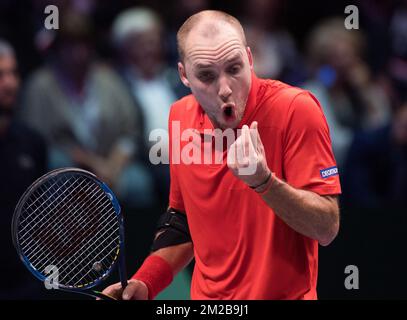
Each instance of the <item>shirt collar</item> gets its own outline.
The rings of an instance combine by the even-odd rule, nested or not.
[[[247,101],[243,117],[237,128],[242,128],[242,126],[246,124],[250,126],[248,122],[252,113],[255,109],[257,104],[257,96],[259,88],[259,80],[255,74],[253,70],[252,73],[252,80],[251,87]]]

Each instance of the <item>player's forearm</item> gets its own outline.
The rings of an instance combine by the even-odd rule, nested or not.
[[[157,255],[164,259],[171,267],[173,271],[174,276],[191,262],[194,256],[193,247],[192,242],[188,242],[182,244],[171,246],[157,250],[152,253],[153,255]]]
[[[192,242],[185,242],[185,243],[177,245],[165,247],[154,251],[150,256],[146,258],[143,264],[132,278],[132,280],[137,280],[143,283],[147,290],[148,299],[153,299],[173,281],[174,276],[190,262],[193,256],[193,247]]]
[[[133,279],[141,281],[147,288],[149,299],[153,299],[173,281],[175,275],[186,266],[189,264],[193,257],[193,245],[187,224],[187,219],[185,214],[170,207],[160,218],[157,225],[157,232],[152,246],[153,250],[152,254],[146,258],[143,264],[132,278]]]
[[[273,181],[268,192],[262,196],[264,200],[284,222],[296,231],[306,236],[317,240],[322,245],[328,245],[336,237],[339,227],[339,210],[336,198],[332,197],[324,197],[312,192],[303,190],[296,189],[274,176]]]

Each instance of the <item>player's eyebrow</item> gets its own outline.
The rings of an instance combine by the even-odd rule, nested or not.
[[[204,69],[212,67],[212,64],[210,64],[198,63],[196,66],[197,69]]]
[[[241,54],[239,53],[234,54],[232,57],[231,57],[226,60],[226,63],[228,64],[238,61],[236,60],[241,60]]]
[[[241,55],[240,53],[236,53],[225,61],[226,64],[230,64],[237,61],[237,60],[241,60]],[[212,67],[212,64],[202,63],[197,63],[196,66],[197,69],[204,69]]]

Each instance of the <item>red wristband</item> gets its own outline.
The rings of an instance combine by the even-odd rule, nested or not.
[[[167,261],[157,255],[149,255],[145,260],[143,264],[133,276],[131,279],[139,280],[145,283],[148,289],[148,299],[152,300],[164,289],[172,282],[173,278],[173,271],[171,267]]]

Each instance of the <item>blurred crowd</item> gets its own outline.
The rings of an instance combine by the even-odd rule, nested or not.
[[[176,31],[185,19],[195,12],[208,8],[224,10],[238,17],[244,26],[248,42],[253,52],[255,70],[258,76],[280,80],[311,91],[321,103],[330,129],[331,138],[341,177],[343,191],[342,202],[344,206],[370,208],[407,207],[407,1],[355,0],[359,10],[360,30],[347,30],[344,26],[344,3],[330,10],[320,1],[321,14],[301,12],[304,8],[292,1],[276,0],[246,0],[230,4],[226,1],[186,0],[164,2],[154,1],[38,0],[18,2],[5,0],[0,2],[0,183],[1,237],[8,242],[10,221],[15,205],[25,188],[41,175],[54,168],[69,166],[85,168],[95,173],[110,185],[128,210],[159,210],[167,205],[169,174],[167,165],[152,165],[149,160],[150,132],[158,128],[166,129],[170,104],[190,92],[180,82],[177,71]],[[44,8],[51,3],[59,8],[59,30],[44,29]],[[17,263],[1,267],[15,270]],[[15,254],[10,247],[10,257]]]

